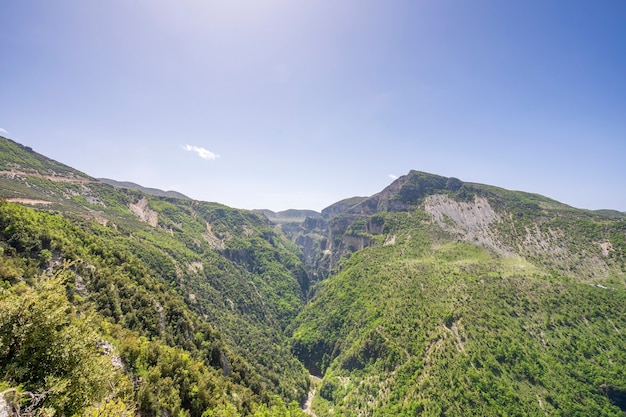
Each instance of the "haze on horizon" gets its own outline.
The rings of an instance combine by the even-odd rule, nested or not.
[[[579,208],[626,210],[626,24],[626,2],[616,1],[593,2],[578,0],[504,2],[489,0],[476,2],[423,0],[359,1],[216,1],[114,0],[103,2],[25,0],[0,4],[3,26],[0,43],[3,62],[0,72],[0,134],[95,177],[104,177],[182,193],[199,200],[215,201],[238,208],[268,208],[276,211],[294,208],[319,210],[345,197],[374,194],[411,169],[517,190],[538,193]]]

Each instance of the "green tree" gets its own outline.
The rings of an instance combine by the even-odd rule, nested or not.
[[[90,405],[102,401],[111,391],[110,386],[123,387],[127,380],[112,364],[109,356],[103,354],[98,347],[99,337],[87,315],[80,315],[68,301],[60,278],[42,279],[33,288],[22,284],[0,292],[0,379],[42,398],[41,407],[53,408],[63,415],[71,415],[80,412]]]

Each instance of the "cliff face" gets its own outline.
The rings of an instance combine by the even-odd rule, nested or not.
[[[410,216],[425,216],[422,227],[434,227],[446,236],[485,248],[503,257],[522,259],[541,267],[564,273],[574,272],[591,280],[609,276],[615,252],[606,237],[602,235],[602,222],[616,220],[614,213],[589,212],[575,209],[539,195],[506,190],[417,171],[412,171],[396,180],[380,192],[369,197],[354,197],[337,202],[322,211],[322,219],[309,218],[299,225],[282,226],[284,230],[303,251],[306,265],[314,281],[327,277],[340,260],[358,251],[381,242],[388,244],[394,243],[397,236],[389,231],[397,220],[392,220],[392,213],[405,213]],[[590,239],[580,239],[585,233]]]
[[[316,216],[314,217],[307,217],[301,222],[291,222],[279,224],[282,232],[294,243],[298,246],[302,253],[301,259],[310,282],[315,282],[323,279],[328,276],[330,265],[330,256],[328,234],[329,225],[325,219]]]
[[[512,414],[597,415],[621,415],[623,409],[624,375],[621,371],[626,360],[623,348],[624,307],[626,279],[626,217],[613,213],[582,211],[539,195],[507,190],[413,171],[371,197],[344,200],[324,210],[326,228],[317,232],[327,236],[326,250],[317,254],[331,271],[290,327],[292,350],[311,372],[322,377],[318,397],[312,401],[317,415],[371,415],[416,415],[420,414],[491,415],[506,409]],[[571,392],[583,392],[581,403],[572,400]],[[316,255],[309,244],[306,256]],[[596,360],[602,354],[611,360]]]
[[[379,213],[410,212],[422,203],[430,195],[457,191],[464,184],[459,180],[416,171],[412,171],[393,182],[379,193],[369,197],[354,197],[342,200],[322,210],[321,219],[309,217],[302,223],[281,224],[283,230],[303,251],[305,263],[314,281],[325,278],[341,259],[356,251],[361,250],[373,244],[374,236],[383,234],[385,223],[383,218],[375,216]],[[386,241],[394,241],[390,235]]]
[[[137,216],[141,221],[148,223],[151,227],[156,227],[158,223],[158,213],[150,209],[149,202],[146,197],[142,197],[137,203],[133,203],[129,204],[129,208],[131,212]]]
[[[466,241],[475,243],[481,246],[491,249],[504,256],[514,256],[514,250],[499,240],[492,227],[493,223],[502,222],[501,218],[493,209],[486,198],[475,196],[473,201],[456,201],[447,195],[439,194],[425,197],[424,209],[438,225],[442,229]]]
[[[322,211],[322,217],[331,218],[341,214],[348,214],[364,216],[369,216],[381,212],[395,212],[408,211],[423,201],[426,196],[438,193],[453,192],[462,188],[463,182],[455,178],[449,178],[418,171],[412,171],[405,175],[400,177],[380,192],[370,197],[355,197],[343,200],[330,206]]]
[[[328,207],[322,210],[321,214],[324,219],[328,219],[336,216],[340,214],[349,212],[356,207],[361,203],[371,197],[350,197],[352,198],[345,199],[335,203]]]

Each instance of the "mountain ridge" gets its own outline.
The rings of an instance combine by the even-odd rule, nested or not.
[[[617,211],[577,209],[542,196],[412,170],[372,196],[343,199],[320,212],[293,209],[283,212],[237,210],[224,205],[113,187],[49,159],[15,142],[0,140],[4,170],[0,178],[0,292],[0,390],[26,390],[19,398],[28,403],[29,394],[58,390],[76,401],[68,404],[53,395],[42,403],[63,415],[120,405],[120,415],[163,416],[302,416],[301,406],[318,416],[561,415],[623,415],[626,377],[621,371],[626,364],[626,217]],[[63,277],[52,297],[76,318],[85,313],[94,319],[90,328],[124,368],[101,367],[107,379],[119,381],[109,386],[89,377],[83,385],[94,391],[86,397],[75,385],[84,368],[54,368],[55,376],[70,385],[54,386],[35,370],[40,365],[27,350],[9,356],[4,348],[22,337],[14,331],[39,327],[18,325],[20,293],[37,307],[28,319],[59,329],[48,294],[53,277]],[[88,338],[78,350],[89,368],[101,355]],[[73,317],[64,325],[78,336],[89,325]],[[314,395],[307,396],[310,386],[307,373],[316,375]],[[27,374],[14,371],[26,365]],[[65,341],[60,352],[72,347]]]
[[[139,190],[151,195],[168,197],[190,199],[186,195],[174,190],[165,191],[157,188],[145,187],[137,183],[106,178],[94,178],[82,172],[40,154],[31,148],[6,137],[0,136],[4,141],[0,150],[4,156],[0,163],[0,176],[19,176],[20,161],[29,167],[30,174],[34,173],[48,177],[53,180],[99,181],[116,187]],[[380,192],[369,196],[357,196],[345,198],[326,207],[320,212],[307,209],[288,209],[277,212],[261,208],[252,210],[266,213],[276,218],[291,216],[295,213],[299,213],[295,217],[301,216],[305,213],[304,217],[314,217],[317,213],[321,213],[322,217],[329,217],[346,209],[344,206],[351,208],[373,198],[382,198],[395,187],[400,189],[416,175],[429,176],[452,181],[452,183],[471,184],[478,186],[487,186],[479,183],[464,182],[454,177],[444,177],[439,175],[416,170],[412,170],[393,181]],[[590,210],[580,208],[586,210],[609,216],[626,216],[626,212],[609,208]],[[32,157],[14,160],[15,148],[23,150]],[[551,200],[556,203],[563,204],[547,197],[537,194],[522,191],[506,190],[534,195]],[[504,188],[495,186],[488,186],[504,190]],[[13,147],[6,147],[7,143],[11,143]],[[411,190],[405,189],[408,194]],[[337,205],[344,208],[335,208]],[[67,173],[65,177],[63,173]]]
[[[620,398],[626,391],[626,379],[612,378],[626,359],[620,352],[623,345],[621,309],[626,297],[626,222],[623,216],[574,208],[542,196],[412,171],[372,197],[340,201],[326,218],[327,226],[302,227],[290,236],[300,242],[313,242],[305,266],[325,270],[313,288],[311,300],[290,326],[292,349],[312,373],[322,377],[319,394],[312,403],[317,416],[366,414],[370,415],[500,415],[506,413],[525,415],[620,415],[626,407]],[[595,347],[589,349],[576,345],[574,340],[591,340],[601,333],[612,365],[585,359],[599,354]],[[507,345],[515,346],[513,355],[497,353]],[[621,323],[611,331],[603,327],[607,321]],[[583,369],[593,378],[583,379],[575,369]],[[573,400],[572,392],[584,392],[582,401]],[[609,309],[600,314],[596,305]],[[605,405],[608,400],[615,408],[609,410]],[[561,348],[565,354],[553,354]],[[607,395],[609,385],[614,394]]]
[[[191,199],[191,198],[179,192],[171,190],[165,191],[157,188],[145,187],[136,183],[128,181],[120,181],[112,179],[106,178],[97,178],[97,180],[115,187],[119,188],[123,188],[137,190],[149,195],[166,197],[186,199]]]
[[[316,218],[321,216],[321,213],[313,210],[305,209],[289,209],[277,212],[267,209],[255,209],[251,211],[262,213],[271,221],[278,224],[300,222],[304,221],[307,218]]]
[[[27,391],[16,397],[5,397],[5,401],[27,401],[30,394],[44,396],[43,406],[71,414],[96,407],[103,398],[114,398],[131,415],[136,411],[144,416],[174,416],[180,413],[200,417],[206,412],[236,415],[263,415],[267,410],[299,416],[297,404],[307,395],[308,381],[303,367],[287,349],[283,328],[302,306],[307,281],[299,262],[296,249],[260,215],[214,203],[151,195],[137,190],[112,187],[11,141],[0,140],[1,162],[17,175],[0,175],[0,243],[0,279],[8,289],[0,294],[0,393],[8,386],[10,392]],[[94,317],[92,333],[112,344],[111,351],[121,358],[128,387],[92,384],[100,391],[87,395],[89,400],[70,407],[57,397],[40,394],[57,389],[75,399],[82,395],[74,378],[61,367],[58,374],[12,373],[15,354],[3,350],[21,337],[13,332],[20,315],[10,315],[24,286],[30,289],[35,304],[40,305],[46,298],[45,281],[64,275],[62,296],[71,307]],[[37,349],[36,339],[27,339],[22,366],[35,370],[43,364],[29,362],[29,349]],[[53,386],[56,377],[71,382],[69,391]],[[85,357],[99,357],[99,350],[89,345]],[[39,314],[48,315],[51,305],[45,304]]]

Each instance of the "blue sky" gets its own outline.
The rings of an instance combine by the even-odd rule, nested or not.
[[[145,186],[176,190],[195,198],[242,208],[309,208],[319,210],[345,197],[374,194],[411,169],[545,195],[576,207],[626,209],[626,1],[531,0],[517,1],[485,0],[341,0],[223,0],[107,0],[22,0],[0,2],[0,93],[0,133],[90,175],[137,182]]]

